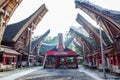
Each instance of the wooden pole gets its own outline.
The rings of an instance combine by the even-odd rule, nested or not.
[[[30,59],[30,57],[29,56],[31,52],[31,35],[32,29],[30,28],[28,28],[29,34],[29,41],[28,50],[28,54],[27,63],[27,67],[31,66],[29,65]]]
[[[47,58],[47,54],[45,54],[45,57],[43,63],[43,68],[45,68],[45,63]]]
[[[103,71],[103,75],[106,80],[106,76],[105,65],[105,58],[103,45],[102,39],[102,35],[101,26],[99,30],[100,36],[100,41],[101,51],[102,61]]]
[[[85,55],[85,45],[83,40],[83,53],[84,63],[86,66]]]

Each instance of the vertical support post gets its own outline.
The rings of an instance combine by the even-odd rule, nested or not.
[[[114,65],[114,56],[112,54],[112,65]]]
[[[57,69],[58,65],[58,56],[56,56],[56,66],[55,66]]]
[[[92,56],[92,61],[93,65],[95,65],[94,56]]]
[[[2,61],[3,65],[6,64],[6,58],[7,57],[3,56]]]
[[[66,67],[66,56],[64,56],[64,64]]]
[[[29,61],[30,63],[29,59],[30,57],[29,56],[31,52],[31,31],[32,33],[31,28],[28,28],[29,34],[29,41],[28,50],[28,54],[27,63],[27,67],[29,67]]]
[[[78,58],[76,56],[76,65],[78,65]]]
[[[83,53],[84,63],[86,66],[85,55],[85,45],[83,40]]]
[[[100,36],[100,41],[101,51],[102,61],[103,71],[103,75],[106,80],[106,76],[105,65],[105,58],[103,45],[102,39],[102,35],[101,26],[99,30]]]
[[[116,54],[116,64],[118,67],[119,62],[118,64],[118,54]]]
[[[16,63],[16,57],[14,57],[14,63]]]
[[[12,66],[13,62],[13,58],[15,57],[10,57],[10,63]]]
[[[45,69],[45,63],[47,58],[47,54],[45,54],[45,57],[43,62],[43,66]]]
[[[96,57],[96,63],[97,67],[99,63],[98,59],[99,61],[97,54]]]

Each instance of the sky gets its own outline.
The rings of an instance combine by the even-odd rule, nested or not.
[[[36,11],[41,5],[45,3],[46,7],[47,7],[48,11],[39,23],[34,31],[33,37],[35,36],[39,36],[46,32],[49,28],[51,30],[49,36],[57,36],[58,33],[62,33],[64,34],[69,31],[70,26],[79,27],[80,27],[80,23],[79,25],[75,20],[77,16],[78,12],[79,13],[91,23],[96,26],[98,26],[92,19],[79,9],[76,9],[75,6],[74,0],[28,0],[30,1],[26,0],[23,0],[15,11],[8,24],[10,24],[18,22],[25,19],[26,18]],[[120,0],[88,0],[91,2],[104,8],[120,11],[120,5],[119,7]]]

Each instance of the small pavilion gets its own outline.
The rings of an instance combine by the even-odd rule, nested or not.
[[[66,48],[65,47],[63,43],[63,35],[64,34],[60,33],[58,35],[58,42],[56,48],[48,51],[45,53],[44,54],[45,58],[43,63],[43,67],[46,68],[78,68],[78,57],[79,55],[75,52],[70,49]]]

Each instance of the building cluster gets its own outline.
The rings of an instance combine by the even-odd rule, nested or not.
[[[40,50],[37,48],[41,46],[41,44],[48,34],[49,34],[50,30],[49,30],[42,35],[38,38],[35,40],[31,41],[31,36],[33,32],[36,28],[37,25],[48,11],[45,5],[46,4],[41,5],[34,13],[27,18],[19,22],[15,23],[9,25],[7,24],[11,17],[14,12],[19,5],[22,1],[23,0],[1,0],[0,3],[0,44],[0,69],[1,71],[5,70],[9,70],[21,67],[31,66],[35,65],[35,62],[39,61],[39,54],[36,52]]]
[[[81,33],[80,30],[75,28],[76,27],[72,27],[71,26],[70,31],[75,39],[74,43],[84,55],[84,65],[85,65],[92,68],[103,69],[104,67],[106,71],[107,70],[111,72],[120,73],[120,12],[106,9],[93,4],[88,1],[84,0],[76,0],[75,2],[76,8],[78,8],[82,10],[84,12],[94,20],[96,21],[96,22],[100,27],[101,28],[97,28],[90,23],[83,17],[80,14],[80,12],[77,16],[76,21],[88,32],[89,36],[89,37],[86,36]]]

